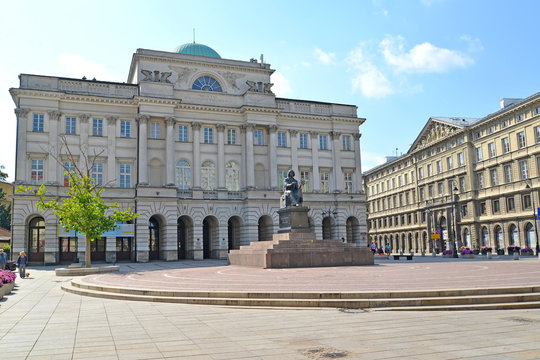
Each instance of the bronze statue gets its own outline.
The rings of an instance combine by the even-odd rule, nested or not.
[[[303,201],[301,187],[296,179],[294,179],[295,173],[291,168],[288,173],[287,178],[284,179],[284,191],[283,198],[286,206],[301,206]]]

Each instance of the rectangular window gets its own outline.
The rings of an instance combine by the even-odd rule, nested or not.
[[[540,143],[540,126],[536,126],[534,131],[536,143]]]
[[[496,156],[496,153],[495,144],[496,143],[492,142],[488,144],[488,149],[489,157],[492,158]]]
[[[517,133],[517,138],[518,148],[520,149],[525,148],[526,144],[524,131]]]
[[[207,144],[212,144],[213,142],[213,128],[207,127],[205,127],[204,130],[204,143]]]
[[[531,198],[530,194],[524,194],[522,199],[523,201],[522,206],[523,204],[523,209],[530,209],[531,207]]]
[[[263,133],[261,129],[255,129],[253,134],[254,138],[254,145],[258,146],[262,146],[263,144]]]
[[[285,132],[280,131],[278,132],[277,133],[277,146],[280,147],[287,147],[286,134]]]
[[[31,163],[31,183],[35,185],[37,184],[41,184],[43,183],[44,173],[44,160],[32,160]]]
[[[522,113],[523,114],[519,114],[518,117],[518,122],[525,120],[524,119],[524,114]]]
[[[44,132],[44,115],[42,114],[34,114],[33,117],[33,132]]]
[[[477,172],[477,184],[479,189],[483,189],[485,186],[484,180],[484,176],[483,172],[479,172],[478,174]]]
[[[287,177],[288,171],[287,169],[279,169],[278,172],[278,181],[279,187],[280,189],[284,189],[284,181]]]
[[[349,194],[353,192],[353,179],[352,181],[353,176],[352,172],[344,172],[344,179],[345,193],[349,193]]]
[[[392,188],[395,189],[396,187],[396,179],[394,178],[392,178]]]
[[[500,201],[497,199],[492,201],[492,212],[495,213],[499,213],[500,211]]]
[[[93,167],[92,168],[91,178],[98,184],[102,185],[103,183],[103,164],[101,163],[94,163]]]
[[[464,217],[468,216],[468,208],[467,204],[463,204],[461,208],[461,213],[463,218]]]
[[[437,184],[438,188],[438,193],[439,197],[442,197],[444,194],[444,188],[443,183],[439,183]]]
[[[92,124],[92,135],[95,136],[103,136],[103,119],[93,119]]]
[[[120,121],[120,128],[121,126],[120,133],[120,137],[126,138],[130,138],[131,136],[131,122],[129,121],[122,121],[124,120]]]
[[[409,205],[410,201],[410,196],[409,192],[406,192],[405,195],[405,204],[408,205]]]
[[[402,177],[400,176],[398,176],[398,186],[401,187],[402,185]]]
[[[486,215],[487,211],[486,210],[486,204],[485,202],[481,202],[479,205],[480,209],[480,214],[482,215]]]
[[[307,149],[308,147],[308,134],[306,133],[300,133],[299,136],[300,144],[300,148],[303,149]]]
[[[436,163],[437,170],[437,174],[443,173],[442,172],[442,161],[440,160],[439,159]]]
[[[512,197],[508,197],[506,200],[507,206],[507,211],[514,211],[515,209],[515,200],[513,196]]]
[[[464,165],[463,156],[463,152],[461,152],[457,154],[457,162],[458,166],[462,166]]]
[[[321,171],[320,176],[320,186],[321,192],[326,193],[330,192],[329,191],[329,173],[326,171]]]
[[[498,180],[497,169],[491,169],[490,172],[491,186],[497,186],[498,184]]]
[[[424,178],[424,172],[422,167],[419,168],[419,173],[418,177],[420,180]]]
[[[402,207],[403,205],[403,194],[399,194],[399,206]]]
[[[310,172],[308,171],[300,171],[300,175],[302,191],[305,192],[310,192]]]
[[[453,168],[453,159],[450,155],[450,157],[447,157],[447,169],[450,170]]]
[[[466,186],[465,177],[459,177],[459,180],[460,192],[462,192],[462,193],[466,191]]]
[[[504,166],[505,182],[507,183],[511,183],[512,181],[512,165],[506,165]]]
[[[434,196],[434,190],[433,185],[429,185],[428,188],[428,194],[429,198],[433,198]]]
[[[74,117],[66,117],[65,130],[65,134],[73,135],[76,134],[76,118]]]
[[[322,150],[326,150],[328,149],[328,145],[327,142],[328,138],[327,135],[320,135],[319,137],[319,141],[320,149]]]
[[[519,161],[519,163],[521,178],[523,180],[528,179],[528,167],[527,160],[521,160],[523,161]]]
[[[502,151],[504,155],[510,151],[510,147],[509,138],[507,137],[505,137],[501,139]]]
[[[179,125],[178,128],[178,141],[181,142],[188,142],[188,127],[185,125]]]
[[[347,135],[343,135],[345,136],[342,136],[342,142],[343,150],[349,151],[352,149],[351,144],[351,137]]]
[[[151,122],[151,136],[150,134],[151,139],[159,139],[161,138],[160,129],[160,123],[158,122]]]
[[[65,187],[69,187],[70,185],[70,178],[69,173],[73,171],[75,171],[75,165],[71,162],[64,162],[64,185]]]
[[[482,148],[480,147],[478,147],[475,149],[476,153],[476,160],[478,161],[482,161]]]
[[[411,171],[411,182],[414,182],[415,180],[415,175],[414,171]]]
[[[421,202],[425,201],[425,191],[424,187],[420,187],[422,188],[419,188],[419,198]]]
[[[408,174],[404,174],[404,182],[406,186],[408,183]]]
[[[129,164],[120,164],[120,187],[123,188],[130,188],[131,186],[131,165]]]
[[[427,167],[427,176],[430,177],[433,175],[432,165],[430,164],[428,164]]]

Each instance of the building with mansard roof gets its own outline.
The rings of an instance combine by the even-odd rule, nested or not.
[[[396,252],[438,252],[452,248],[453,244],[479,250],[483,247],[490,248],[492,252],[508,253],[508,247],[516,246],[534,249],[538,246],[537,237],[537,208],[540,204],[538,189],[540,185],[540,92],[525,99],[503,99],[499,110],[482,118],[456,118],[434,117],[430,118],[406,154],[392,158],[384,164],[364,173],[364,184],[368,202],[368,217],[369,239],[384,247],[388,242]]]
[[[362,183],[359,127],[366,119],[357,117],[357,106],[276,97],[272,91],[271,75],[274,71],[269,64],[252,59],[248,61],[224,59],[214,50],[201,44],[184,44],[172,52],[141,49],[134,52],[126,83],[21,74],[19,87],[10,89],[17,118],[16,184],[31,185],[45,184],[51,196],[65,197],[69,183],[64,174],[65,169],[89,166],[92,178],[105,187],[104,198],[141,214],[132,224],[119,224],[117,229],[92,242],[93,261],[136,261],[216,258],[225,259],[229,250],[254,241],[269,240],[278,227],[277,212],[283,181],[289,169],[295,170],[297,179],[302,180],[305,205],[310,207],[310,225],[319,240],[337,238],[363,246],[367,246],[366,206]],[[26,194],[14,194],[12,241],[14,252],[26,250],[32,263],[55,264],[81,258],[85,244],[80,235],[60,228],[56,217],[48,212],[42,213],[35,207],[36,197]]]

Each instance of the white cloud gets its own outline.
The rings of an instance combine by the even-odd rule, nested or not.
[[[275,72],[272,76],[272,80],[274,84],[272,88],[272,90],[276,95],[280,96],[284,96],[289,93],[292,92],[292,89],[289,82],[287,78],[284,77],[282,73]]]
[[[350,52],[350,53],[346,60],[347,63],[353,66],[355,73],[351,79],[353,91],[360,91],[366,98],[383,98],[395,92],[395,91],[391,83],[381,71],[363,55],[362,48],[360,47]]]
[[[446,72],[454,68],[461,68],[466,67],[474,62],[472,59],[455,51],[437,47],[427,42],[415,46],[407,52],[404,49],[404,40],[402,36],[392,37],[389,36],[380,42],[380,50],[388,64],[394,67],[398,72],[421,73]]]
[[[326,64],[331,64],[335,59],[335,54],[330,52],[328,53],[326,53],[317,47],[316,47],[314,51],[314,54],[315,56],[321,63]]]
[[[301,64],[302,66],[307,67],[311,66],[311,65],[310,63],[306,61],[302,61]]]
[[[472,38],[471,36],[467,35],[462,35],[460,38],[461,40],[466,42],[468,46],[468,51],[471,52],[480,52],[484,50],[484,48],[479,38]]]
[[[362,171],[364,172],[377,166],[384,164],[386,160],[385,156],[377,153],[362,150]]]
[[[95,61],[86,59],[80,55],[72,54],[61,54],[58,58],[58,63],[60,67],[60,76],[79,78],[85,76],[89,79],[95,78],[102,81],[115,81],[120,82],[125,80],[114,74],[109,72],[105,66],[105,65]]]

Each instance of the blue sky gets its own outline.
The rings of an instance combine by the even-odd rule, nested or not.
[[[126,81],[132,55],[137,48],[171,51],[180,44],[193,41],[193,28],[196,33],[196,42],[210,46],[224,58],[246,60],[263,57],[275,70],[273,91],[280,97],[353,104],[358,106],[358,116],[368,119],[360,129],[364,170],[380,164],[386,155],[405,154],[430,116],[482,117],[497,110],[502,97],[526,97],[540,91],[540,32],[537,21],[540,11],[540,1],[456,0],[290,1],[52,1],[15,1],[3,3],[0,15],[0,141],[3,149],[0,153],[0,161],[13,181],[15,157],[15,107],[8,92],[9,87],[18,87],[18,73],[29,73],[80,78],[84,76],[109,81]]]

